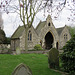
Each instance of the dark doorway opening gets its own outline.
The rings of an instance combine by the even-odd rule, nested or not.
[[[52,45],[54,40],[52,34],[49,32],[48,32],[45,37],[45,49],[49,49],[48,50],[52,48]]]
[[[56,48],[58,49],[58,41],[56,44]]]

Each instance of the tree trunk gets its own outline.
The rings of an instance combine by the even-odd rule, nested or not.
[[[25,51],[29,50],[28,49],[28,28],[25,28]]]

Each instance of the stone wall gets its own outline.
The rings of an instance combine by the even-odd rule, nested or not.
[[[6,48],[10,48],[10,44],[0,44],[0,49],[1,49],[4,48],[2,49]]]
[[[33,26],[31,29],[28,30],[31,30],[32,34],[32,40],[30,41],[28,41],[28,49],[33,49],[36,44],[40,44],[39,38],[35,31],[34,30]]]
[[[37,35],[32,26],[28,31],[30,30],[32,34],[32,40],[30,41],[28,41],[28,50],[29,50],[33,49],[35,45],[39,43],[39,40]],[[24,36],[25,32],[25,30],[20,38],[20,48],[21,50],[25,50],[25,34]]]
[[[59,49],[61,49],[66,43],[68,41],[71,39],[71,35],[70,35],[69,31],[66,26],[65,27],[60,36],[59,45]],[[63,36],[66,34],[68,36]],[[66,39],[66,37],[67,37],[67,38]]]
[[[45,37],[48,32],[50,32],[52,35],[54,40],[53,44],[53,48],[54,46],[56,49],[56,44],[59,40],[59,37],[57,32],[53,24],[51,19],[50,18],[49,16],[47,19],[46,25],[42,28],[40,33],[39,34],[40,40],[42,40],[42,43],[44,47]],[[49,27],[48,24],[48,23],[51,23]]]
[[[20,38],[20,48],[21,50],[25,50],[25,31],[23,31],[22,36]]]
[[[16,50],[16,48],[20,47],[19,43],[20,45],[20,40],[18,39],[15,39],[11,40],[11,48],[12,50]]]
[[[7,53],[8,51],[9,48],[10,50],[10,44],[0,44],[0,53]]]
[[[64,28],[65,29],[63,29],[61,34],[58,34],[58,33],[54,25],[53,24],[52,20],[50,16],[48,16],[46,20],[45,25],[40,28],[39,26],[40,30],[39,28],[38,30],[33,28],[33,25],[28,31],[28,32],[31,31],[32,35],[32,40],[28,40],[28,50],[29,50],[33,49],[36,44],[41,44],[41,45],[44,49],[45,47],[46,42],[45,44],[46,40],[45,37],[48,32],[50,32],[53,38],[51,39],[53,39],[53,43],[51,43],[51,45],[53,48],[57,48],[57,46],[59,50],[60,49],[65,45],[68,40],[70,40],[71,37],[68,29],[66,25]],[[20,50],[25,50],[25,31],[23,31],[19,38],[20,39],[15,39],[11,40],[11,48],[12,50],[16,50],[17,46],[18,48],[19,46]],[[64,34],[67,34],[67,39],[64,39]],[[49,24],[50,22],[50,26]],[[41,25],[42,25],[42,24],[41,23]]]

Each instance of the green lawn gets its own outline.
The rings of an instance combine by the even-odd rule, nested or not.
[[[28,54],[14,55],[4,54],[0,54],[0,75],[11,75],[14,69],[18,64],[23,63],[30,67],[32,71],[33,75],[62,75],[60,73],[54,72],[54,71],[49,69],[48,66],[48,57],[46,55],[42,54]]]

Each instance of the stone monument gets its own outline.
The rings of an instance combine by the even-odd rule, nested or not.
[[[24,64],[22,63],[17,66],[12,74],[13,75],[32,75],[32,73],[31,69],[27,66]]]

